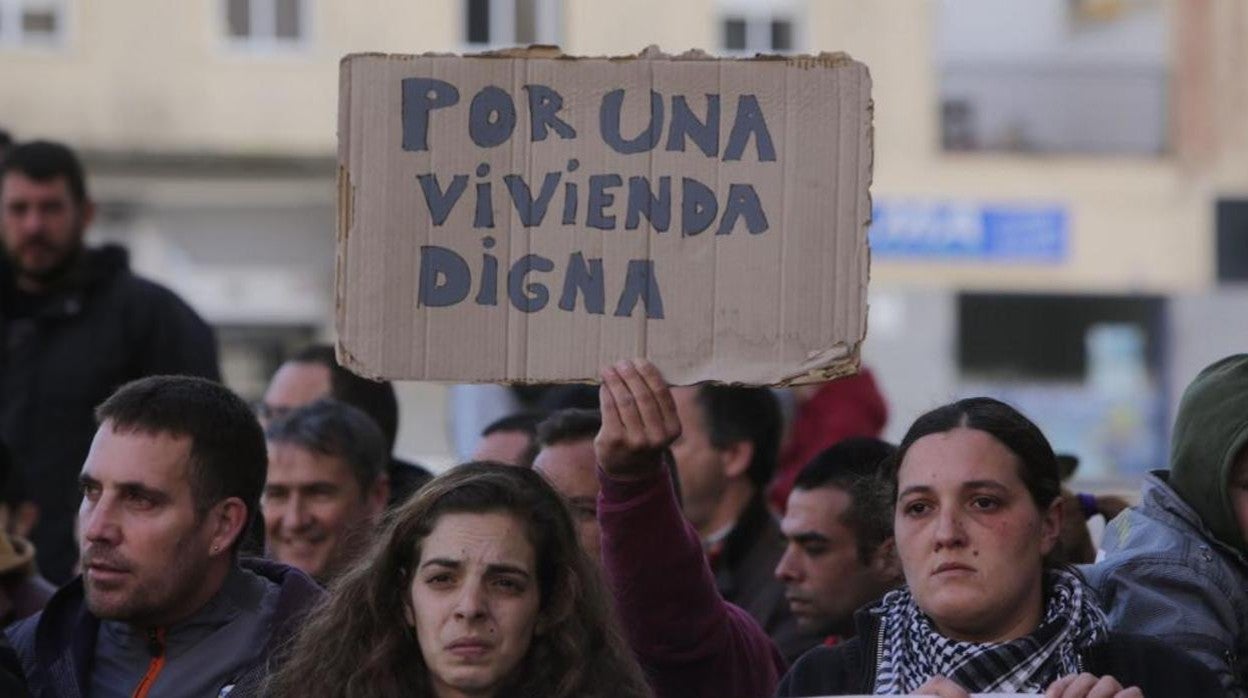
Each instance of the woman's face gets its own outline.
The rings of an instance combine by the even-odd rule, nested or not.
[[[421,545],[421,553],[410,589],[409,623],[414,627],[436,696],[493,696],[525,656],[538,623],[540,601],[535,552],[526,535],[525,523],[508,513],[451,513],[442,515]]]
[[[988,432],[961,427],[951,431],[924,436],[912,444],[899,467],[895,527],[896,544],[908,585],[920,609],[934,621],[939,631],[951,638],[976,642],[1005,641],[1029,634],[1040,622],[1043,611],[1043,558],[1056,543],[1061,521],[1060,497],[1046,513],[1039,511],[1020,476],[1021,460]]]

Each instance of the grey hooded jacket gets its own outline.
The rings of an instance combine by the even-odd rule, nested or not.
[[[1146,478],[1140,505],[1122,513],[1107,526],[1102,543],[1104,560],[1083,570],[1089,582],[1100,594],[1113,630],[1153,636],[1187,652],[1215,671],[1231,696],[1248,696],[1248,667],[1244,661],[1248,656],[1248,563],[1242,553],[1216,540],[1192,507],[1168,485],[1166,471],[1157,471]]]

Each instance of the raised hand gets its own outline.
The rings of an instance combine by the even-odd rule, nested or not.
[[[600,390],[602,425],[594,443],[599,466],[610,476],[625,479],[638,479],[646,477],[662,467],[662,454],[682,432],[675,402],[664,378],[657,368],[646,359],[635,359],[604,367],[600,372],[603,381]]]

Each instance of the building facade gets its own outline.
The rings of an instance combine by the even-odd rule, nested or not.
[[[1248,97],[1248,8],[1236,0],[872,0],[706,0],[605,2],[600,0],[194,0],[0,0],[0,125],[18,136],[63,139],[84,151],[103,216],[92,236],[129,245],[136,268],[176,289],[219,328],[228,381],[246,395],[257,395],[277,360],[300,342],[332,336],[337,63],[348,52],[466,52],[529,43],[557,44],[573,55],[621,55],[654,44],[673,52],[695,47],[719,54],[846,52],[870,66],[874,85],[875,155],[871,312],[864,360],[875,369],[891,404],[893,439],[919,411],[957,396],[988,391],[1016,401],[1039,421],[1060,449],[1080,454],[1093,478],[1129,478],[1158,464],[1177,393],[1205,362],[1248,345],[1248,290],[1248,133],[1241,120]],[[449,463],[443,386],[412,384],[401,387],[404,414],[400,451],[433,464]]]

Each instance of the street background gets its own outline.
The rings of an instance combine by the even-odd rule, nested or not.
[[[1079,455],[1085,489],[1133,489],[1144,471],[1165,466],[1168,428],[1182,389],[1204,364],[1248,345],[1248,4],[1235,0],[186,0],[0,0],[0,124],[18,139],[59,139],[82,151],[101,213],[87,240],[128,245],[135,270],[176,290],[217,328],[226,382],[254,400],[283,356],[311,340],[332,340],[338,62],[347,52],[468,52],[533,43],[556,44],[573,55],[624,55],[654,44],[672,53],[694,48],[725,56],[844,51],[869,65],[874,83],[875,161],[869,332],[863,355],[889,401],[891,417],[885,437],[896,440],[919,412],[959,396],[988,393],[1016,404],[1044,429],[1058,451]],[[453,463],[444,384],[403,383],[399,454],[440,469]]]

